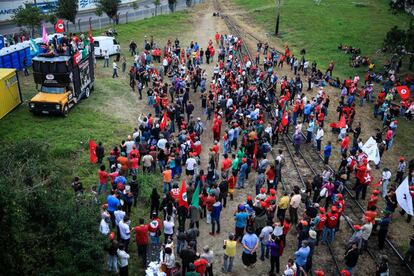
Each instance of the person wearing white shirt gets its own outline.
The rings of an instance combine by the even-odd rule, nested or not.
[[[120,243],[119,248],[117,251],[118,260],[118,264],[120,268],[120,274],[121,276],[126,275],[128,275],[128,261],[130,257],[130,256],[126,251],[126,249],[124,249],[124,245]]]
[[[175,263],[175,256],[171,247],[167,247],[167,245],[164,250],[161,250],[160,255],[160,259],[161,263],[165,264],[168,270],[170,270],[174,267]]]
[[[130,221],[128,216],[125,216],[121,222],[120,220],[119,226],[119,230],[121,242],[123,243],[125,247],[125,251],[129,252],[128,251],[128,248],[130,240]]]
[[[189,176],[193,176],[194,174],[195,167],[197,163],[196,159],[193,157],[191,157],[186,160],[186,175]]]
[[[324,131],[322,127],[319,127],[317,131],[315,139],[316,139],[316,144],[318,152],[322,151],[321,150],[321,142],[324,135]]]
[[[110,233],[109,223],[107,223],[111,220],[108,218],[102,218],[100,223],[100,227],[99,229],[100,233],[106,236]]]
[[[113,73],[112,78],[118,77],[117,71],[118,69],[118,67],[114,59],[112,66],[113,68]]]
[[[391,172],[388,168],[384,168],[382,174],[382,189],[383,187],[382,195],[384,199],[387,194],[388,190],[388,185],[392,176],[391,173]]]
[[[175,225],[173,220],[171,216],[167,216],[166,220],[164,220],[163,225],[165,241],[166,243],[170,238],[172,241],[172,237],[174,232],[174,227]]]

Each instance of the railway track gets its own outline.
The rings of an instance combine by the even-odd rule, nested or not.
[[[373,233],[368,244],[367,254],[361,256],[359,262],[364,264],[365,268],[369,263],[366,257],[369,256],[374,265],[378,265],[381,255],[387,255],[390,268],[395,275],[402,273],[402,275],[414,275],[413,269],[405,262],[402,255],[389,239],[386,239],[386,246],[382,251],[376,246],[377,239]],[[345,207],[345,211],[342,217],[345,223],[349,226],[348,228],[353,230],[352,226],[355,224],[360,222],[365,212],[365,210],[361,203],[357,201],[349,188],[344,184],[344,196],[346,196]],[[310,167],[313,167],[314,174],[319,173],[325,168],[329,169],[333,176],[336,172],[331,166],[323,164],[323,156],[312,147],[312,143],[308,144],[304,143],[301,146],[301,154],[304,159],[308,158],[307,163],[311,163]],[[306,140],[306,136],[301,132],[302,137]],[[291,142],[292,140],[290,137],[291,133],[287,137]],[[315,163],[317,168],[314,167]]]
[[[291,171],[287,172],[288,176],[281,179],[282,189],[286,192],[290,193],[293,189],[292,183],[302,183],[302,188],[305,188],[305,179],[323,171],[327,167],[333,175],[336,172],[328,165],[324,165],[322,156],[312,148],[312,144],[306,144],[301,147],[300,158],[293,155],[293,151],[289,148],[288,143],[283,136],[282,140],[287,150],[283,152],[288,152],[294,168],[297,173],[297,180],[291,180],[295,178]],[[344,186],[347,197],[345,209],[352,211],[343,214],[343,218],[348,227],[345,227],[349,233],[349,239],[353,231],[353,224],[360,221],[365,211],[362,205],[356,200],[348,187]],[[400,273],[414,275],[414,270],[408,264],[404,262],[404,258],[391,241],[386,238],[386,248],[380,253],[389,255],[389,263],[395,274]],[[227,15],[220,15],[226,24],[230,32],[240,38],[249,36],[257,42],[261,41],[256,36],[248,32],[240,30],[236,23]],[[367,251],[371,261],[367,260],[367,255],[362,255],[359,263],[366,267],[370,266],[369,271],[375,271],[374,265],[378,264],[379,253],[376,247],[372,247],[372,240]],[[328,249],[333,261],[334,265],[327,265],[327,271],[333,272],[326,275],[330,275],[340,274],[340,267],[336,256],[341,255],[338,251],[345,252],[345,246],[341,247],[336,247],[335,251],[329,243]],[[242,41],[242,48],[239,52],[240,60],[243,60],[243,51],[253,62],[253,57],[245,41]],[[216,10],[221,14],[223,10],[218,0],[214,0],[213,2]],[[282,53],[274,48],[277,53]],[[272,157],[275,158],[272,150]],[[286,183],[286,178],[290,182]],[[405,268],[403,270],[402,262]],[[287,136],[290,141],[291,139],[289,136]],[[305,138],[302,132],[302,136]]]

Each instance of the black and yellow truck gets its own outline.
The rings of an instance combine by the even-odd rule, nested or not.
[[[67,116],[70,109],[75,105],[83,98],[88,98],[94,86],[95,77],[94,76],[94,52],[92,47],[92,51],[89,47],[72,55],[61,55],[57,56],[53,55],[37,56],[32,59],[33,74],[36,85],[38,89],[38,93],[30,100],[29,105],[30,111],[35,114],[59,114]]]

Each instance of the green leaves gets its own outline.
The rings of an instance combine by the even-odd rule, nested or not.
[[[53,162],[54,158],[49,153],[49,146],[43,142],[26,140],[9,146],[0,153],[0,166],[3,172],[0,176],[0,225],[2,249],[0,253],[0,265],[5,275],[30,274],[40,275],[61,274],[75,275],[82,274],[100,274],[102,269],[103,247],[104,240],[98,232],[98,207],[86,195],[75,198],[69,183],[64,181],[64,176],[69,174],[68,168]]]
[[[16,25],[20,27],[23,26],[28,28],[32,31],[37,27],[39,27],[43,18],[43,16],[40,11],[39,8],[31,4],[25,3],[24,6],[19,7],[14,13],[12,17],[12,19],[16,24]]]
[[[59,18],[65,19],[75,24],[75,21],[78,10],[78,0],[59,0],[58,3],[58,7],[56,12],[56,16]]]
[[[98,0],[97,4],[96,14],[99,16],[103,14],[101,13],[105,13],[108,17],[112,19],[117,15],[118,11],[119,5],[121,2],[120,0]]]

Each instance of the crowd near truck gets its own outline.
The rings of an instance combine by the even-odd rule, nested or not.
[[[29,105],[30,111],[35,114],[59,114],[67,116],[70,109],[75,105],[83,98],[88,98],[94,86],[94,66],[95,60],[93,46],[92,44],[81,51],[77,52],[72,55],[41,55],[33,58],[32,63],[34,80],[39,92],[30,100]]]

